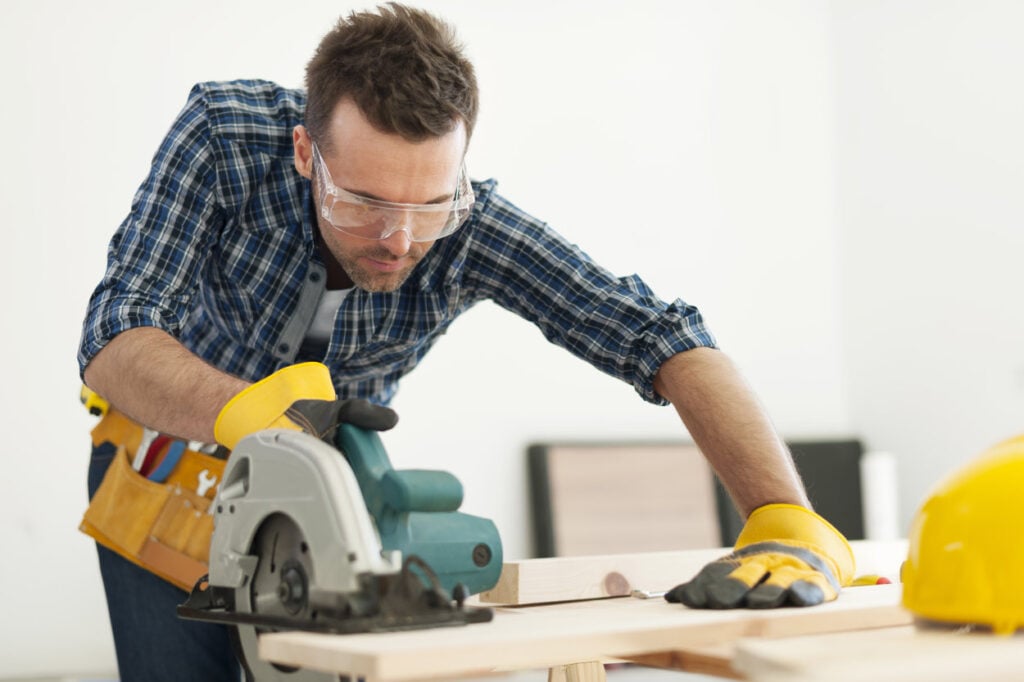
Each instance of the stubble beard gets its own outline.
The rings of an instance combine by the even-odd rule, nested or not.
[[[353,255],[336,252],[333,254],[354,285],[366,291],[374,293],[383,293],[395,291],[408,279],[412,271],[422,258],[422,254],[411,251],[403,258],[409,261],[406,267],[394,272],[386,273],[376,272],[359,264],[359,258],[365,257],[384,262],[389,262],[395,260],[393,256],[386,251],[370,249]]]

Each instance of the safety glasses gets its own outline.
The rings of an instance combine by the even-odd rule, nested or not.
[[[357,195],[335,185],[317,146],[312,143],[314,170],[318,175],[321,216],[335,228],[347,234],[367,239],[382,240],[397,232],[405,230],[412,242],[424,242],[433,241],[454,233],[469,217],[475,198],[464,164],[460,169],[456,190],[452,201],[438,204],[410,204],[378,200]]]

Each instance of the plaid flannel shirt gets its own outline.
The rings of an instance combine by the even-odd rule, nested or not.
[[[310,182],[294,170],[291,130],[303,121],[305,94],[263,80],[197,84],[163,142],[125,220],[110,241],[107,268],[88,305],[78,358],[81,370],[114,336],[132,327],[149,326],[167,331],[195,354],[224,371],[254,382],[295,361],[326,283],[326,270],[316,244]],[[387,405],[401,377],[411,371],[459,314],[486,298],[539,326],[546,338],[603,371],[632,384],[644,400],[664,404],[653,388],[653,377],[664,360],[683,350],[715,344],[697,309],[680,300],[664,303],[635,275],[618,279],[544,224],[502,198],[493,180],[472,183],[478,200],[467,223],[454,234],[436,242],[399,290],[379,294],[355,289],[341,303],[329,344],[318,359],[329,367],[340,397],[362,397]]]

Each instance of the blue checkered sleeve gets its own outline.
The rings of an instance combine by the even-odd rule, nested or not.
[[[109,245],[107,270],[90,301],[78,357],[82,368],[109,340],[126,329],[142,326],[156,327],[178,337],[191,305],[205,254],[210,253],[211,241],[222,221],[218,215],[215,159],[203,100],[194,92],[155,155],[150,172],[135,195],[129,214],[114,235]]]
[[[662,363],[674,354],[699,347],[715,347],[715,340],[697,308],[682,301],[664,302],[637,276],[616,277],[544,223],[527,214],[494,192],[481,191],[484,202],[475,240],[473,267],[467,269],[466,278],[478,296],[487,298],[535,324],[549,340],[606,373],[630,383],[646,401],[665,405],[666,401],[654,391],[653,380]]]

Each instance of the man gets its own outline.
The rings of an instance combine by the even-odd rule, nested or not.
[[[79,358],[85,382],[123,415],[162,434],[231,447],[244,435],[273,425],[317,431],[345,419],[379,429],[394,423],[389,410],[349,402],[355,398],[386,406],[403,375],[412,369],[457,315],[487,298],[535,323],[551,341],[631,384],[650,403],[671,402],[749,521],[734,556],[712,565],[670,597],[696,607],[767,606],[816,603],[833,597],[852,575],[852,557],[843,537],[812,512],[784,445],[731,362],[716,347],[697,309],[682,302],[663,303],[636,277],[616,279],[556,233],[497,194],[494,181],[470,182],[463,162],[479,104],[474,74],[447,26],[424,12],[393,4],[345,18],[324,38],[307,68],[306,93],[259,81],[198,84],[155,157],[153,167],[110,245],[108,269],[89,304]],[[126,679],[237,679],[223,629],[176,620],[173,609],[185,596],[178,588],[101,546],[100,559],[122,676]],[[90,468],[91,497],[113,458],[109,449],[96,451]],[[302,399],[321,400],[316,419],[289,408]]]

